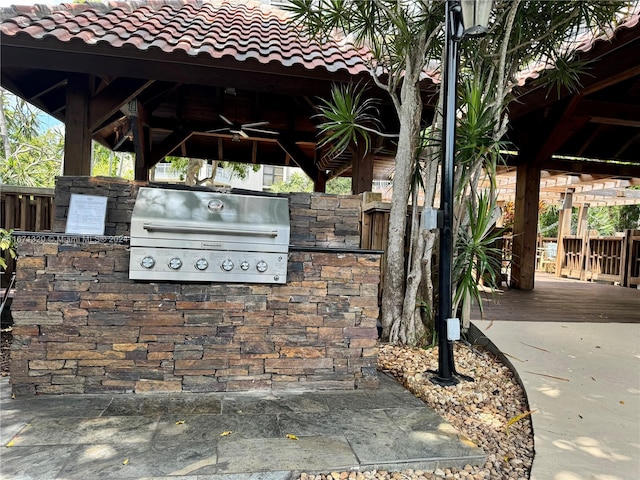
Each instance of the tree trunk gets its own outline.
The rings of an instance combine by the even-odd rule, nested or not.
[[[405,286],[405,234],[407,219],[407,206],[409,195],[411,179],[415,157],[415,148],[419,132],[422,104],[417,83],[406,77],[401,89],[400,128],[396,158],[396,164],[389,222],[388,246],[386,251],[385,280],[383,292],[381,318],[383,330],[383,337],[393,343],[402,342],[400,331],[404,329],[403,306]]]
[[[203,161],[198,159],[189,158],[186,172],[185,177],[185,184],[189,186],[193,186],[198,184],[199,174],[202,167]]]
[[[419,232],[415,246],[414,254],[411,262],[413,266],[408,273],[403,308],[403,319],[399,333],[400,341],[405,344],[414,345],[420,344],[426,333],[420,312],[420,307],[417,301],[417,296],[422,278],[422,264],[421,260],[424,253],[425,243],[425,232]],[[412,226],[419,228],[419,224]]]
[[[11,147],[9,141],[8,131],[5,113],[4,96],[4,90],[0,88],[0,137],[2,140],[4,149],[5,161],[8,161],[11,156]]]

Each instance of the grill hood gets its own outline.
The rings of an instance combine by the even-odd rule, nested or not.
[[[180,281],[234,281],[268,283],[284,283],[286,279],[286,258],[288,253],[290,232],[288,200],[284,198],[221,193],[217,192],[141,187],[132,213],[130,278],[136,279]]]

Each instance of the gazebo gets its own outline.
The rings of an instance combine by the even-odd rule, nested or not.
[[[393,147],[380,139],[371,153],[331,158],[317,146],[318,98],[328,98],[332,84],[351,82],[369,87],[369,94],[379,99],[379,108],[386,130],[397,131],[397,118],[385,93],[374,85],[367,64],[370,54],[366,48],[357,48],[346,38],[335,38],[322,43],[310,39],[288,21],[282,10],[256,2],[205,2],[198,0],[156,0],[145,2],[116,2],[25,7],[16,6],[2,11],[2,85],[66,124],[64,175],[89,175],[91,139],[114,150],[136,153],[135,180],[147,180],[149,169],[167,156],[181,156],[216,161],[299,166],[314,182],[316,191],[323,191],[326,181],[338,175],[353,176],[353,193],[370,191],[373,178],[387,179],[393,164]],[[427,77],[424,90],[433,89],[433,82]]]

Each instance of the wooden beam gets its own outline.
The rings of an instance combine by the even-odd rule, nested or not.
[[[576,110],[576,114],[589,116],[590,122],[612,125],[636,127],[640,127],[640,106],[625,103],[611,102],[606,102],[583,99]]]
[[[126,110],[130,120],[135,154],[135,180],[142,181],[148,181],[149,177],[149,159],[150,145],[148,124],[146,120],[147,116],[142,104],[136,100],[133,100],[128,103]]]
[[[29,102],[41,110],[50,114],[63,123],[65,121],[62,111],[66,102],[66,88],[65,93],[62,97],[56,104],[54,108],[55,112],[51,111],[51,105],[45,104],[40,96],[36,96],[31,100]],[[3,67],[2,72],[2,86],[14,94],[22,98],[29,98],[27,93],[24,92],[23,86],[25,82],[21,79],[14,79]]]
[[[314,186],[318,187],[318,182],[324,182],[326,187],[326,175],[318,169],[312,159],[308,158],[296,144],[295,142],[285,137],[279,137],[276,142],[280,147],[296,164],[300,168],[314,181]]]
[[[26,98],[31,104],[35,100],[42,97],[52,91],[65,86],[67,82],[67,75],[62,72],[42,72],[44,73],[36,78],[32,78],[27,87],[23,87],[23,93],[27,94]]]
[[[69,78],[67,86],[65,117],[65,142],[63,176],[91,176],[91,135],[88,127],[89,117],[89,106],[90,90],[89,77],[85,75],[74,75]]]
[[[154,166],[177,148],[184,144],[185,141],[194,133],[190,131],[177,131],[172,133],[156,146],[151,148],[147,161],[147,168],[150,168]]]
[[[540,174],[540,170],[523,162],[517,169],[517,176],[514,226],[512,252],[513,259],[511,281],[514,288],[525,290],[533,290],[536,261],[538,211]]]
[[[575,95],[569,104],[564,110],[560,119],[555,122],[553,128],[550,133],[540,146],[534,161],[536,165],[549,158],[554,154],[577,132],[589,123],[589,116],[585,115],[579,116],[575,114],[582,101],[582,97]]]
[[[285,67],[273,62],[266,64],[244,62],[243,69],[238,69],[238,61],[233,58],[218,59],[214,66],[209,55],[192,56],[187,63],[183,55],[168,55],[159,49],[141,50],[133,49],[121,50],[108,45],[85,45],[74,42],[44,41],[21,34],[20,38],[4,36],[1,48],[3,68],[31,68],[36,65],[43,69],[58,71],[80,71],[101,76],[126,77],[133,72],[144,72],[145,77],[163,81],[192,84],[196,78],[200,84],[223,87],[233,85],[237,88],[265,92],[315,96],[329,94],[332,82],[362,82],[375,88],[368,72],[364,71],[356,76],[351,76],[348,72],[341,70],[331,72],[323,69],[307,69],[301,66]],[[55,49],[49,48],[55,42]]]
[[[640,132],[639,132],[634,135],[630,137],[627,141],[621,144],[614,154],[614,158],[617,158],[630,148],[631,148],[633,144],[637,142],[640,138]]]
[[[91,132],[94,133],[102,127],[105,121],[115,114],[119,112],[120,108],[135,98],[149,86],[153,84],[153,80],[146,80],[119,78],[111,83],[91,99],[91,103],[89,125]]]
[[[566,172],[579,173],[597,174],[620,177],[640,177],[640,164],[620,163],[614,162],[592,161],[588,159],[576,159],[574,160],[566,159],[551,158],[540,162],[539,167],[545,170],[553,170]]]
[[[580,78],[582,86],[577,93],[583,97],[600,91],[640,75],[640,66],[629,61],[630,56],[637,53],[638,46],[636,45],[626,50],[613,42],[608,42],[615,47],[616,51],[598,59],[587,73]],[[545,108],[558,101],[558,96],[550,95],[543,81],[539,81],[537,85],[524,87],[525,92],[514,99],[509,106],[510,118],[514,120],[532,111]],[[561,93],[560,97],[564,98],[570,94],[570,90],[566,87]],[[635,41],[639,40],[636,33]]]

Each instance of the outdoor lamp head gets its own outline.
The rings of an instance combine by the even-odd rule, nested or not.
[[[494,0],[461,0],[461,4],[465,36],[476,37],[484,35],[488,32],[489,19]]]

